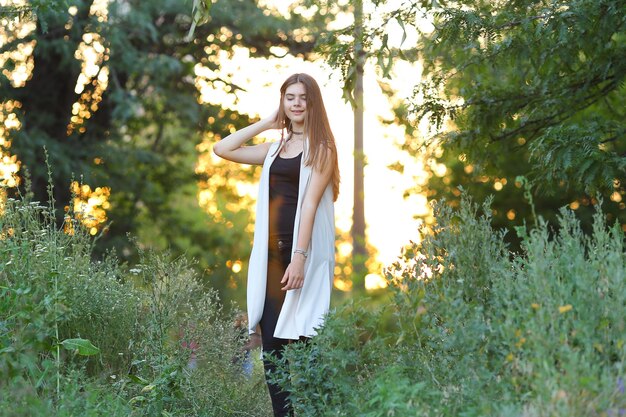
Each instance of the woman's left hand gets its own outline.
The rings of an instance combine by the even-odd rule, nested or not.
[[[287,284],[281,288],[284,291],[302,288],[304,281],[304,270],[305,258],[299,254],[295,254],[290,264],[289,264],[281,281],[281,284]]]

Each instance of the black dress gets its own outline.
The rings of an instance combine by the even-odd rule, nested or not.
[[[285,292],[280,289],[285,285],[280,283],[286,269],[290,262],[295,218],[297,205],[301,157],[301,152],[298,156],[291,158],[282,158],[279,154],[270,168],[269,189],[269,230],[268,253],[268,267],[265,302],[263,314],[260,324],[263,335],[273,336],[277,319],[285,297]]]
[[[297,204],[301,161],[302,153],[292,158],[282,158],[279,154],[270,167],[269,188],[269,225],[268,262],[266,292],[263,314],[260,323],[264,356],[264,366],[267,374],[275,371],[275,367],[267,358],[268,354],[278,358],[282,357],[282,349],[288,344],[290,340],[275,338],[273,335],[286,292],[280,289],[286,284],[281,284],[285,271],[291,260],[294,226]],[[287,393],[281,392],[279,387],[268,382],[268,386],[271,398],[275,416],[286,416],[293,414],[292,408],[287,399]]]

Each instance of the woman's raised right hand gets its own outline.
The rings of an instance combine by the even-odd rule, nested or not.
[[[268,129],[281,129],[282,127],[280,122],[279,124],[278,115],[278,109],[277,109],[272,112],[272,114],[265,118],[266,124],[267,122]]]
[[[278,129],[282,128],[281,124],[278,120],[278,108],[271,115],[251,125],[232,133],[214,145],[213,150],[215,154],[225,159],[235,162],[256,165],[262,165],[264,162],[272,142],[265,142],[255,145],[245,145],[245,143],[255,136],[269,129]]]

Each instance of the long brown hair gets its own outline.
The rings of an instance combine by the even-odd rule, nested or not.
[[[335,138],[331,130],[320,89],[314,78],[304,73],[296,73],[287,78],[280,88],[280,104],[278,114],[278,120],[282,128],[280,148],[283,144],[285,129],[291,136],[292,132],[291,120],[286,115],[284,109],[284,99],[287,87],[294,84],[302,83],[306,91],[306,115],[304,129],[309,141],[309,149],[306,157],[305,164],[320,170],[324,164],[333,163],[332,181],[334,201],[338,198],[340,178]]]

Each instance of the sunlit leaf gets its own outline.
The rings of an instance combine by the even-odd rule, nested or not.
[[[193,35],[197,26],[206,23],[210,20],[210,13],[211,7],[213,3],[211,0],[194,0],[192,8],[192,23],[188,33],[185,39],[187,42],[191,41]]]
[[[92,344],[89,340],[85,339],[76,338],[74,339],[67,339],[61,342],[61,344],[66,350],[76,351],[79,355],[86,356],[96,355],[96,354],[100,353],[100,349]]]

